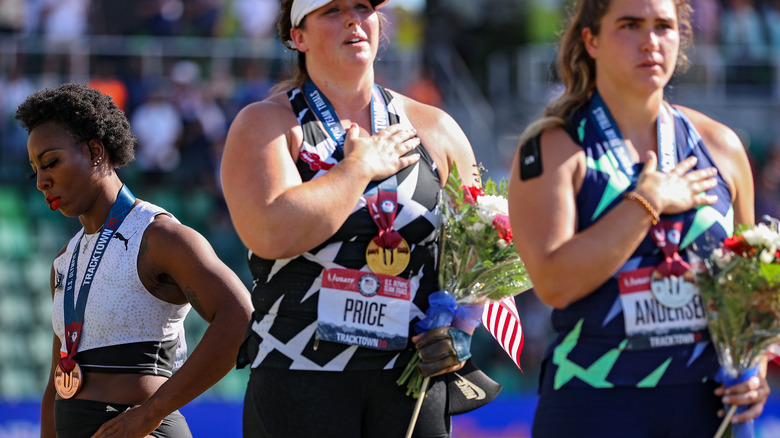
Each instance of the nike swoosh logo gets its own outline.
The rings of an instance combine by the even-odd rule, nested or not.
[[[106,405],[106,412],[119,412],[118,410],[113,407],[109,405]]]
[[[472,399],[481,400],[485,398],[486,394],[484,390],[480,387],[472,382],[466,379],[457,373],[454,373],[460,380],[455,381],[456,386],[458,387],[467,399]]]

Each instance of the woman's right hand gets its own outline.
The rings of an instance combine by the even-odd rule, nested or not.
[[[647,155],[647,160],[641,173],[638,178],[636,191],[651,203],[659,213],[670,214],[680,213],[699,206],[715,204],[718,196],[705,194],[707,190],[711,189],[717,185],[717,168],[711,167],[692,171],[697,162],[697,158],[693,156],[687,158],[676,165],[670,172],[666,173],[657,170],[657,155],[651,150]]]
[[[345,160],[354,159],[359,160],[363,167],[373,180],[381,180],[420,160],[420,154],[405,155],[420,144],[420,140],[417,136],[416,130],[404,128],[401,124],[392,125],[369,137],[359,137],[360,129],[354,122],[347,132],[344,148]]]

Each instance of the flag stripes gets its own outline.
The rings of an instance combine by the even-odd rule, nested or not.
[[[490,301],[484,308],[482,316],[482,323],[485,327],[507,353],[517,366],[522,370],[520,366],[520,356],[524,342],[524,337],[515,301],[513,296],[509,296],[497,301]]]

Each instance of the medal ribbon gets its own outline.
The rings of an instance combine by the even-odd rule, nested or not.
[[[364,195],[371,216],[379,229],[378,235],[373,238],[374,243],[383,248],[392,250],[396,248],[403,239],[398,231],[393,228],[393,224],[397,213],[397,182],[395,174],[377,185],[372,184]]]
[[[60,359],[60,368],[68,374],[77,365],[74,359],[80,339],[87,299],[96,272],[110,240],[134,205],[135,198],[126,186],[122,186],[117,198],[110,211],[91,254],[89,263],[80,287],[78,299],[74,300],[77,265],[78,261],[79,246],[84,234],[77,241],[70,263],[63,298],[65,333],[67,355]]]
[[[304,85],[304,95],[309,106],[323,125],[326,131],[337,146],[337,150],[343,158],[343,146],[345,142],[346,133],[334,108],[325,95],[317,87],[309,78]],[[386,103],[378,87],[375,83],[372,88],[372,95],[370,104],[371,110],[372,135],[389,126],[389,117]]]
[[[379,234],[372,240],[379,246],[386,249],[395,249],[403,239],[393,226],[397,210],[397,181],[394,175],[378,184],[370,184],[364,195],[372,218],[379,228]],[[307,80],[304,86],[304,95],[310,107],[320,121],[331,138],[337,145],[337,150],[343,155],[343,146],[345,141],[346,133],[334,108],[327,98],[311,80]],[[371,115],[372,135],[389,126],[389,117],[387,105],[378,86],[374,84],[372,88],[370,107]]]
[[[678,251],[683,225],[683,221],[663,220],[652,227],[650,233],[653,239],[664,254],[664,260],[656,266],[656,271],[664,277],[675,276],[680,276],[684,274],[691,268],[690,264],[683,260]]]
[[[628,176],[632,183],[636,184],[637,176],[634,167],[635,163],[631,157],[622,135],[610,112],[599,93],[595,91],[588,108],[588,116],[591,121],[618,161],[618,165],[623,173]],[[657,133],[659,170],[666,173],[673,169],[677,163],[675,129],[672,116],[663,101],[659,107],[659,113],[657,121]]]

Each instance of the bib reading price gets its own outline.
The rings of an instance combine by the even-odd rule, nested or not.
[[[377,273],[346,269],[330,269],[323,272],[322,285],[319,295],[317,337],[322,340],[381,350],[399,350],[406,347],[408,337],[411,293],[409,281],[396,277]]]

